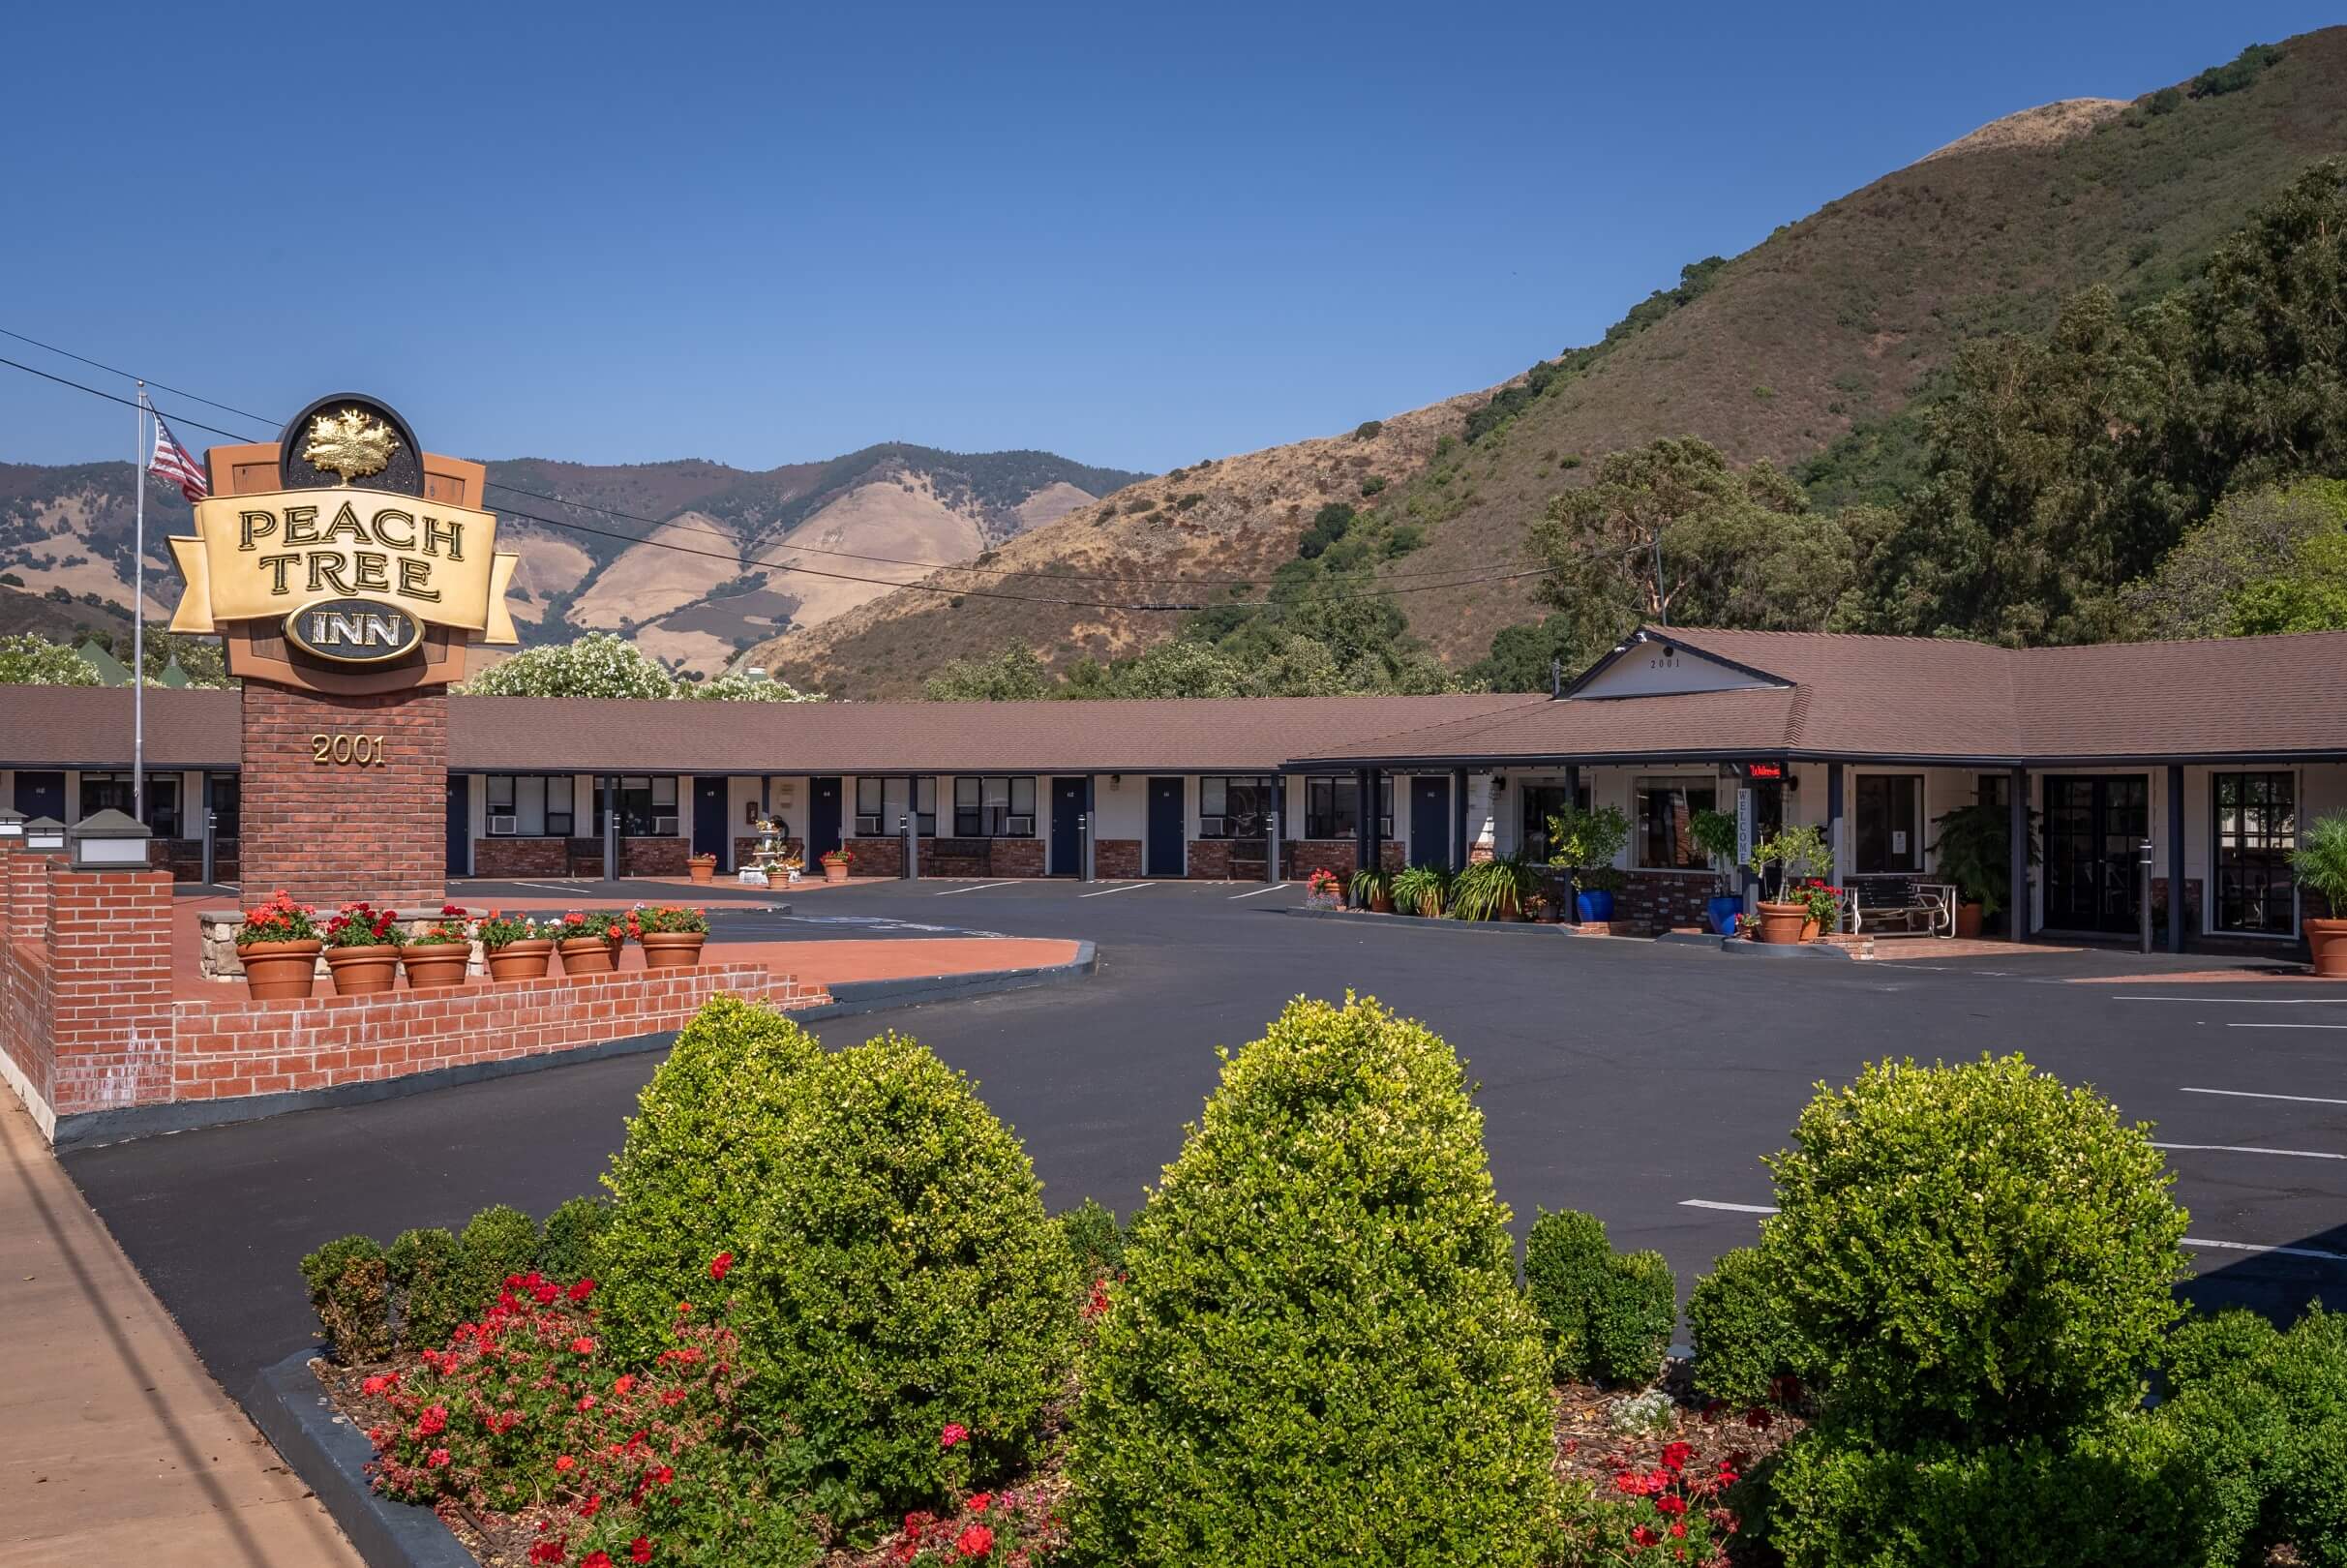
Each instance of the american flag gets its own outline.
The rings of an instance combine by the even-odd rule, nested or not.
[[[161,416],[156,413],[156,442],[149,471],[178,485],[185,498],[192,503],[207,498],[209,492],[206,477],[195,459],[177,442]]]

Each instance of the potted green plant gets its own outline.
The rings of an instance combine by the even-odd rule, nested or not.
[[[1958,889],[1959,902],[1953,934],[1966,939],[1978,937],[1984,921],[2010,904],[2010,813],[2005,808],[1984,802],[1955,808],[1933,820],[1940,836],[1928,849],[1938,874]],[[2028,851],[2031,865],[2039,859],[2033,837]]]
[[[552,939],[543,935],[535,918],[493,911],[477,923],[476,930],[492,980],[545,979],[549,971],[555,945]]]
[[[1520,920],[1538,884],[1534,870],[1515,855],[1494,855],[1489,859],[1471,863],[1452,880],[1450,913],[1454,918],[1472,920]]]
[[[713,853],[695,854],[688,859],[688,871],[693,882],[705,884],[713,882],[717,864],[717,858]]]
[[[2308,942],[2313,974],[2325,978],[2347,978],[2347,813],[2335,813],[2314,822],[2292,858],[2292,866],[2300,889],[2321,894],[2329,908],[2328,917],[2302,919],[2302,927]]]
[[[1738,838],[1737,817],[1723,811],[1706,809],[1694,812],[1690,824],[1690,834],[1711,860],[1722,890],[1708,899],[1707,912],[1715,933],[1730,936],[1736,928],[1736,919],[1743,911],[1743,898],[1729,889],[1725,868],[1733,864]]]
[[[392,990],[400,971],[403,932],[395,910],[377,909],[363,900],[345,904],[325,924],[322,934],[325,960],[338,995],[378,994]]]
[[[1445,868],[1429,865],[1413,865],[1397,872],[1392,879],[1392,899],[1395,909],[1401,913],[1428,918],[1442,917],[1450,889],[1450,874]]]
[[[629,912],[627,928],[644,950],[647,969],[697,966],[709,928],[705,910],[674,905],[638,906]]]
[[[1378,913],[1391,913],[1394,908],[1392,896],[1392,874],[1380,867],[1365,867],[1354,872],[1347,887],[1353,909]]]
[[[1831,854],[1820,829],[1813,824],[1786,828],[1754,845],[1749,863],[1765,885],[1772,867],[1775,873],[1775,899],[1763,896],[1759,906],[1759,940],[1765,943],[1797,944],[1804,941],[1812,914],[1810,902],[1800,890],[1800,882],[1831,867]]]
[[[1629,841],[1631,828],[1626,814],[1619,808],[1609,804],[1585,810],[1571,805],[1548,818],[1550,864],[1571,869],[1576,895],[1575,912],[1582,923],[1602,923],[1612,920],[1615,894],[1628,881],[1612,864]]]
[[[400,952],[410,990],[463,985],[466,980],[471,949],[472,933],[468,914],[463,907],[445,903],[441,911],[413,934]]]
[[[321,941],[313,907],[295,903],[282,888],[261,905],[246,913],[235,934],[235,947],[248,982],[249,995],[256,1000],[305,999],[312,994]]]
[[[574,976],[614,973],[625,926],[621,916],[612,911],[595,910],[568,912],[553,928],[565,975]]]

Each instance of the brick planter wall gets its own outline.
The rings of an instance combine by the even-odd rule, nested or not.
[[[987,874],[1004,877],[1040,877],[1046,874],[1046,845],[1040,838],[999,838],[990,841]]]
[[[1348,881],[1358,865],[1358,844],[1354,839],[1292,840],[1283,845],[1284,875],[1288,880],[1299,881],[1306,879],[1315,870],[1324,868]]]
[[[242,688],[242,880],[263,892],[284,887],[296,900],[331,908],[355,897],[394,904],[437,903],[444,895],[448,697],[439,688],[369,696],[327,696],[252,680]],[[385,759],[368,766],[315,762],[313,735],[382,736]]]
[[[1187,875],[1190,880],[1228,880],[1232,875],[1234,840],[1194,839],[1188,845]]]
[[[682,837],[630,837],[621,841],[621,872],[630,877],[682,877],[688,875],[689,840]]]
[[[893,877],[902,875],[903,861],[901,839],[892,837],[853,838],[845,841],[845,846],[852,858],[849,869],[851,877]],[[807,868],[819,876],[823,872],[818,863]]]
[[[1096,878],[1109,880],[1128,880],[1140,878],[1143,860],[1141,840],[1101,838],[1096,841],[1094,849],[1094,870]]]
[[[560,837],[483,837],[473,839],[473,874],[480,877],[565,877],[569,868],[568,841]]]
[[[1716,877],[1632,870],[1627,887],[1616,895],[1615,917],[1609,928],[1616,934],[1656,934],[1681,927],[1707,928],[1707,902],[1721,889]]]

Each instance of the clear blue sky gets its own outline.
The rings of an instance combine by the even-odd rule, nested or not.
[[[1641,5],[971,5],[932,8],[311,4],[291,7],[22,5],[10,19],[0,138],[0,324],[278,418],[325,391],[362,389],[390,399],[436,451],[627,463],[695,455],[759,467],[897,437],[964,450],[1040,446],[1090,462],[1156,469],[1323,433],[1491,383],[1601,331],[1691,258],[1744,250],[1774,227],[1997,116],[2059,97],[2133,97],[2265,42],[2338,19],[2306,3]],[[130,414],[0,367],[0,461],[87,462],[126,452]],[[0,352],[89,379],[97,374],[0,341]]]

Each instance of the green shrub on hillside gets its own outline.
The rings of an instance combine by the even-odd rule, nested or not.
[[[663,1346],[678,1301],[690,1299],[707,1284],[707,1265],[720,1251],[746,1251],[753,1201],[771,1179],[781,1152],[791,1080],[823,1057],[821,1043],[784,1013],[730,996],[716,996],[696,1013],[641,1094],[622,1147],[602,1181],[613,1198],[609,1219],[595,1237],[590,1254],[606,1334],[623,1357],[643,1358]]]
[[[2178,1245],[2187,1221],[2168,1193],[2172,1178],[2143,1126],[2121,1124],[2113,1106],[2089,1090],[2070,1090],[2015,1056],[1950,1067],[1877,1063],[1845,1091],[1820,1091],[1797,1120],[1793,1148],[1769,1160],[1781,1211],[1763,1222],[1761,1249],[1773,1289],[1837,1422],[1893,1446],[1930,1437],[1985,1444],[2079,1425],[2133,1403],[2178,1309],[2170,1289],[2182,1271]]]
[[[1038,1182],[1019,1141],[981,1102],[967,1080],[912,1040],[891,1035],[813,1061],[781,1085],[788,1103],[731,1279],[746,1363],[762,1374],[753,1397],[765,1420],[792,1422],[856,1490],[893,1509],[939,1500],[950,1480],[997,1477],[1036,1455],[1046,1403],[1063,1391],[1072,1350],[1079,1291],[1064,1230],[1045,1215]],[[966,1429],[968,1440],[948,1449],[940,1440],[948,1424]]]
[[[1224,1065],[1219,1089],[1128,1233],[1126,1268],[1086,1361],[1069,1460],[1079,1549],[1102,1563],[1261,1568],[1343,1559],[1383,1564],[1531,1565],[1547,1544],[1552,1437],[1539,1328],[1516,1289],[1505,1208],[1494,1199],[1475,1111],[1454,1052],[1424,1027],[1349,997],[1344,1007],[1300,1000]]]
[[[507,1279],[534,1270],[540,1238],[533,1218],[510,1205],[494,1205],[475,1214],[458,1236],[457,1282],[465,1293],[465,1314],[472,1316],[497,1298]]]
[[[544,1225],[536,1265],[547,1278],[567,1283],[593,1273],[593,1242],[612,1217],[609,1201],[594,1196],[581,1196],[566,1201],[550,1214]]]
[[[1699,1393],[1735,1404],[1754,1405],[1770,1400],[1780,1377],[1797,1372],[1797,1357],[1760,1250],[1746,1246],[1722,1254],[1693,1287],[1687,1310],[1695,1351],[1694,1381]]]
[[[444,1348],[455,1326],[478,1312],[487,1302],[468,1299],[457,1238],[444,1227],[411,1228],[396,1238],[386,1254],[389,1281],[400,1300],[401,1342],[409,1349]]]
[[[331,1342],[338,1358],[347,1365],[379,1360],[391,1350],[387,1271],[382,1248],[368,1236],[350,1235],[331,1241],[300,1260],[301,1273],[325,1339]]]

